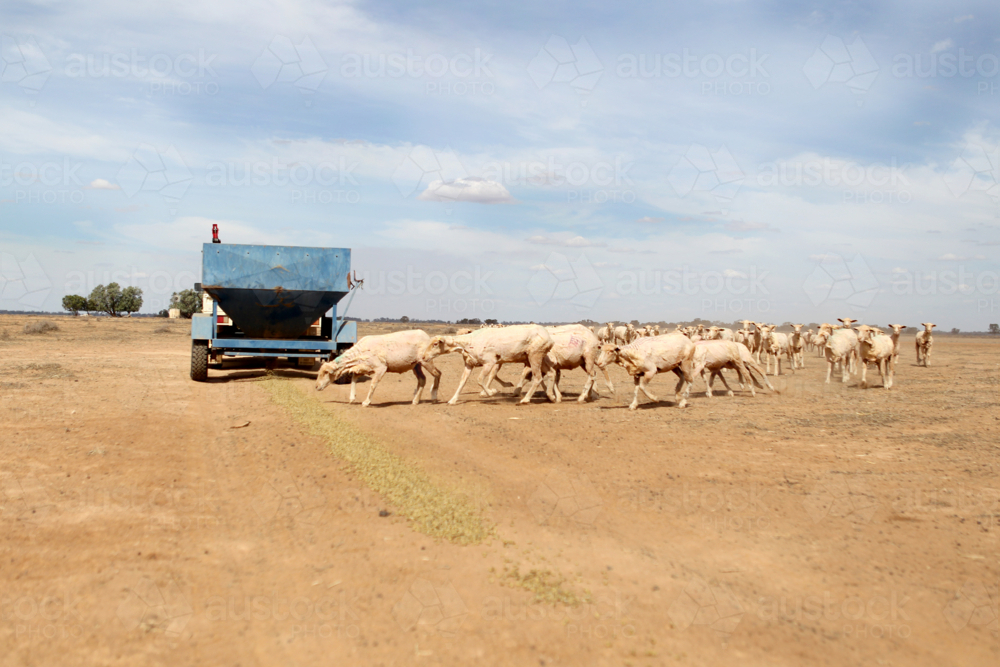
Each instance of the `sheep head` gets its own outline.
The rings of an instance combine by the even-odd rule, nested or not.
[[[619,346],[612,344],[604,344],[599,347],[599,353],[595,362],[597,366],[604,368],[609,364],[617,362],[619,358],[620,348]]]
[[[323,391],[332,381],[336,381],[340,377],[342,369],[338,366],[338,361],[342,359],[342,355],[334,360],[326,362],[322,364],[317,375],[316,384],[316,391]]]

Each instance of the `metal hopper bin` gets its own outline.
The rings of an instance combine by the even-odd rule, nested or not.
[[[203,248],[202,290],[211,298],[211,311],[192,315],[191,379],[198,381],[207,380],[209,361],[221,362],[223,358],[232,356],[298,359],[324,357],[351,346],[357,341],[357,323],[337,318],[337,305],[354,287],[350,279],[350,249],[204,243]]]

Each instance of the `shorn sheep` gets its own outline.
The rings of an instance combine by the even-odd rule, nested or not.
[[[924,331],[918,332],[915,341],[917,364],[926,367],[930,366],[930,355],[933,342],[932,331],[937,325],[933,323],[921,323],[925,327]]]
[[[857,330],[862,377],[860,383],[861,388],[867,388],[866,372],[869,364],[875,364],[879,371],[882,381],[883,387],[887,390],[892,387],[894,375],[894,343],[891,337],[881,333],[877,329],[862,324]]]
[[[562,396],[558,386],[561,376],[561,371],[582,368],[588,377],[587,381],[577,400],[581,402],[599,397],[595,388],[596,380],[596,372],[599,368],[603,373],[608,390],[613,394],[614,388],[606,367],[598,367],[596,362],[601,344],[596,335],[586,327],[579,324],[573,324],[547,328],[553,340],[553,346],[546,355],[546,371],[553,374],[552,385],[556,401],[560,403]],[[526,366],[519,382],[514,389],[518,394],[531,373],[531,368]]]
[[[672,371],[680,378],[674,392],[678,407],[686,407],[692,379],[692,357],[695,345],[686,335],[679,333],[672,333],[656,337],[642,338],[624,347],[608,344],[603,344],[597,362],[598,366],[605,366],[610,363],[618,363],[634,378],[635,388],[633,400],[629,407],[632,411],[638,408],[640,390],[650,401],[659,402],[658,398],[649,391],[647,382],[659,373]]]
[[[387,372],[402,373],[413,371],[419,381],[412,400],[413,405],[419,404],[426,381],[425,371],[432,375],[431,400],[436,401],[441,374],[430,360],[420,359],[431,337],[422,330],[409,330],[382,335],[366,336],[343,354],[322,365],[317,376],[316,389],[321,392],[329,383],[349,374],[351,378],[349,403],[353,403],[356,397],[356,381],[359,376],[372,376],[372,382],[366,398],[362,403],[363,408],[370,405],[373,394],[379,382]]]
[[[519,404],[528,404],[545,377],[545,357],[554,345],[553,339],[545,327],[538,325],[516,325],[498,329],[481,329],[462,336],[436,336],[430,339],[421,356],[422,360],[430,361],[441,355],[456,351],[462,354],[465,364],[463,374],[453,397],[447,403],[454,406],[473,369],[477,367],[484,367],[479,380],[482,389],[480,396],[487,397],[495,395],[498,390],[489,388],[503,363],[522,363],[531,367],[532,379],[527,392]],[[550,400],[556,400],[551,387],[545,387],[545,391]]]

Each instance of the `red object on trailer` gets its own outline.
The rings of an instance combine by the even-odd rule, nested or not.
[[[219,233],[218,225],[213,223],[212,228],[212,243],[217,244],[221,243],[218,233]]]

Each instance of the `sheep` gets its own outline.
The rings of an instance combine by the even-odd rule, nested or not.
[[[887,390],[892,387],[894,376],[894,343],[891,337],[879,332],[877,328],[861,325],[857,329],[862,377],[860,383],[861,388],[867,388],[866,373],[868,365],[874,363],[878,369],[882,380],[883,387]]]
[[[802,334],[803,346],[804,351],[808,351],[813,348],[815,332],[810,328],[806,332]]]
[[[926,329],[917,333],[915,344],[916,349],[917,365],[922,365],[927,368],[930,364],[929,359],[933,342],[932,331],[937,325],[933,323],[921,323]]]
[[[734,334],[732,329],[716,326],[712,326],[708,330],[706,340],[719,340],[734,341]]]
[[[902,330],[906,328],[906,325],[896,324],[889,324],[888,326],[893,330],[893,334],[890,335],[894,345],[893,358],[893,364],[897,362],[900,350],[900,337]]]
[[[756,363],[760,365],[760,356],[763,349],[763,329],[766,325],[752,321],[750,322],[754,327],[749,336],[749,343],[748,347],[753,354]]]
[[[719,340],[709,340],[696,343],[692,359],[692,376],[703,376],[706,369],[712,373],[706,384],[706,396],[711,398],[714,380],[718,377],[722,380],[729,396],[734,396],[732,391],[721,372],[725,368],[736,370],[741,388],[749,384],[751,395],[755,396],[754,385],[764,388],[753,375],[750,369],[756,370],[759,375],[767,382],[765,374],[761,368],[752,362],[752,358],[747,362],[742,353],[745,349],[747,358],[750,351],[744,346],[731,341]],[[749,377],[750,383],[745,382],[745,376]]]
[[[419,381],[412,400],[414,406],[420,402],[426,381],[424,370],[432,375],[431,400],[436,402],[441,373],[430,360],[421,359],[421,354],[431,337],[422,330],[407,330],[383,335],[365,336],[346,352],[321,366],[316,379],[316,390],[321,391],[345,374],[351,374],[351,385],[349,403],[353,403],[356,397],[356,381],[359,376],[372,375],[372,382],[366,398],[362,403],[362,407],[369,407],[375,390],[385,373],[404,373],[412,370]]]
[[[792,324],[793,331],[788,338],[792,361],[792,366],[793,370],[797,369],[804,369],[804,350],[807,342],[801,331],[803,324]]]
[[[772,357],[775,362],[775,375],[781,375],[781,356],[784,355],[789,361],[794,372],[795,366],[789,342],[789,338],[785,333],[775,333],[776,325],[764,325],[761,329],[762,337],[762,348],[766,356],[766,372],[770,373],[771,363]]]
[[[603,343],[609,343],[614,342],[615,327],[613,322],[607,322],[605,326],[598,331],[597,335],[599,340]]]
[[[842,383],[846,383],[850,372],[853,372],[851,368],[852,360],[857,355],[858,339],[857,333],[850,328],[850,323],[857,321],[849,319],[840,319],[845,323],[844,327],[832,330],[825,342],[824,352],[828,363],[828,369],[826,383],[830,384],[833,368],[836,363],[841,363]]]
[[[631,325],[626,326],[624,325],[620,325],[614,328],[614,335],[612,342],[618,345],[625,345],[630,342],[629,333],[629,328]]]
[[[440,355],[456,351],[461,352],[466,365],[455,393],[447,403],[454,406],[473,369],[482,365],[483,369],[478,380],[482,388],[480,396],[494,396],[498,391],[490,387],[502,363],[523,363],[530,366],[532,373],[532,382],[520,404],[527,404],[543,381],[545,374],[545,357],[554,344],[551,336],[545,327],[532,324],[511,326],[500,329],[481,329],[462,336],[433,336],[425,347],[421,360],[432,360]],[[551,387],[546,385],[545,392],[550,400],[555,400]],[[487,377],[483,383],[483,374]]]
[[[657,374],[662,372],[673,371],[679,378],[675,391],[675,399],[681,408],[686,406],[692,380],[691,368],[694,345],[684,334],[674,333],[652,338],[642,339],[623,347],[607,344],[601,346],[601,351],[597,361],[598,366],[605,366],[610,363],[619,363],[634,379],[635,387],[634,398],[628,409],[637,410],[640,390],[653,402],[660,400],[648,390],[648,381]]]
[[[587,381],[577,400],[581,403],[589,399],[595,399],[599,397],[595,387],[597,366],[596,361],[601,343],[591,331],[581,325],[575,324],[547,328],[553,340],[553,346],[546,355],[546,365],[555,376],[552,384],[556,402],[561,402],[562,396],[558,386],[561,376],[561,371],[582,368],[588,375]],[[520,380],[514,390],[518,394],[532,372],[529,367],[525,367]],[[601,367],[609,391],[614,395],[614,387],[606,367]]]

